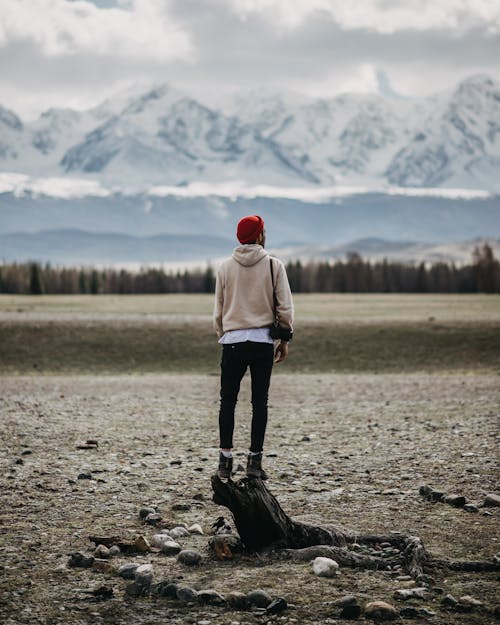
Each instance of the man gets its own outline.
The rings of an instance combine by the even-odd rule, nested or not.
[[[263,447],[268,414],[268,393],[273,363],[283,362],[288,354],[288,340],[276,340],[276,346],[270,335],[270,327],[276,318],[282,328],[287,328],[291,339],[293,318],[293,303],[285,268],[280,260],[270,257],[264,248],[265,244],[264,222],[259,215],[251,215],[239,220],[237,228],[237,237],[241,245],[235,249],[231,257],[223,262],[217,274],[214,315],[214,326],[222,346],[219,425],[220,437],[220,452],[218,476],[223,479],[229,479],[232,473],[233,463],[232,452],[235,408],[242,378],[249,366],[251,375],[252,408],[251,441],[246,472],[249,477],[267,479],[267,475],[262,467]]]

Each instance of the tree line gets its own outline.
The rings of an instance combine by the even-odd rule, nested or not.
[[[290,261],[286,266],[291,288],[294,293],[322,292],[361,293],[500,293],[500,263],[495,257],[491,246],[486,244],[475,248],[471,263],[459,266],[445,262],[412,264],[385,260],[378,262],[365,261],[358,253],[350,253],[345,260],[317,262]],[[113,268],[108,269],[55,267],[37,262],[23,263],[5,263],[0,266],[0,294],[142,294],[173,293],[210,293],[214,291],[215,275],[213,267],[209,265],[204,269],[177,271],[166,271],[161,268],[143,268],[137,272]]]

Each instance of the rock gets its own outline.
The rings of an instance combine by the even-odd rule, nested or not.
[[[182,464],[182,460],[178,459],[176,460],[174,460],[170,461],[170,465],[173,466],[180,466]]]
[[[184,550],[179,553],[177,557],[177,561],[188,566],[194,566],[198,565],[201,561],[202,557],[200,553],[194,550]]]
[[[442,600],[441,602],[443,606],[450,607],[455,607],[458,603],[457,599],[450,594],[447,594]]]
[[[466,503],[464,506],[464,510],[468,512],[475,513],[479,512],[479,510],[477,506],[473,504],[469,503]]]
[[[483,605],[483,603],[479,600],[469,595],[466,595],[459,598],[459,603],[463,604],[464,605],[469,605],[472,607],[479,607]]]
[[[80,480],[91,480],[93,479],[91,473],[89,472],[83,472],[79,474],[78,473],[77,479]]]
[[[226,599],[229,606],[235,610],[247,610],[250,604],[247,596],[243,593],[234,591],[226,595]]]
[[[421,615],[418,609],[414,607],[403,607],[400,611],[400,616],[403,618],[417,618]]]
[[[425,617],[429,617],[431,618],[435,616],[436,616],[436,612],[429,609],[430,608],[423,607],[418,610],[419,614],[425,618]]]
[[[68,566],[78,568],[90,568],[93,563],[95,558],[92,556],[87,556],[79,552],[75,552],[70,554],[70,558],[68,562]]]
[[[444,492],[433,489],[427,485],[422,485],[419,489],[419,493],[423,496],[430,501],[442,501],[444,494]]]
[[[312,563],[312,568],[315,575],[323,577],[334,577],[339,574],[339,567],[338,563],[334,560],[329,558],[321,557],[316,557]]]
[[[187,528],[189,533],[191,534],[204,535],[204,533],[203,529],[200,524],[194,524]]]
[[[172,541],[172,539],[170,535],[165,533],[160,533],[153,535],[153,536],[150,540],[150,542],[151,546],[157,548],[161,549],[163,545],[167,542]]]
[[[172,540],[167,540],[162,544],[161,548],[161,552],[165,554],[170,556],[179,554],[181,550],[181,549],[180,545],[176,542]]]
[[[358,602],[356,597],[352,595],[347,595],[338,599],[333,602],[333,605],[339,607],[343,607],[349,605],[354,605]]]
[[[171,508],[174,511],[187,511],[191,510],[191,504],[187,503],[178,503],[172,505]]]
[[[283,597],[278,597],[272,601],[266,608],[266,614],[270,615],[271,614],[277,614],[282,612],[287,609],[288,605],[287,601]]]
[[[118,545],[114,545],[109,548],[109,556],[111,557],[119,555],[121,552],[120,548]]]
[[[181,587],[177,587],[176,594],[177,599],[186,603],[193,603],[197,601],[198,594],[197,591],[190,587],[185,586]]]
[[[229,534],[225,535],[216,535],[209,540],[208,546],[218,560],[228,560],[233,559],[235,554],[243,553],[243,546],[239,537]]]
[[[140,509],[139,514],[140,518],[144,521],[149,514],[154,514],[157,512],[155,508],[149,507],[144,507]]]
[[[31,455],[33,453],[31,449],[24,449],[21,453],[21,455]]]
[[[301,440],[301,442],[309,442],[311,441],[311,437],[307,435],[304,435]]]
[[[158,525],[162,520],[162,515],[156,512],[152,512],[154,513],[149,513],[145,518],[144,520],[146,524],[154,526]]]
[[[118,576],[119,576],[125,579],[135,579],[135,572],[139,566],[138,564],[134,563],[126,563],[119,567],[117,572]]]
[[[200,603],[217,606],[225,606],[227,603],[226,599],[219,593],[212,589],[208,589],[206,590],[202,590],[198,592],[198,599]]]
[[[151,547],[149,543],[145,537],[141,535],[134,539],[132,546],[134,550],[140,553],[146,553],[151,551]]]
[[[151,564],[144,564],[137,567],[135,574],[135,582],[141,586],[146,587],[150,587],[153,577],[153,568]]]
[[[383,601],[374,601],[369,603],[365,606],[365,610],[364,612],[366,617],[375,620],[393,620],[398,617],[398,613],[394,606]]]
[[[273,600],[270,595],[264,591],[259,589],[257,589],[247,593],[247,598],[249,603],[259,608],[267,608]]]
[[[106,559],[110,557],[110,552],[109,548],[104,545],[100,544],[99,544],[94,551],[93,555],[97,558],[99,558]]]
[[[125,594],[132,597],[136,597],[143,596],[147,593],[149,588],[138,583],[134,581],[125,588]]]
[[[176,599],[177,595],[178,585],[172,582],[162,581],[155,585],[153,589],[152,589],[154,593],[160,596]]]
[[[361,606],[354,604],[348,604],[343,607],[340,613],[340,618],[345,619],[358,619],[361,614]]]
[[[487,494],[485,498],[483,505],[483,506],[488,507],[496,507],[500,506],[500,495],[494,494]]]
[[[170,530],[169,529],[170,535],[173,539],[178,539],[184,537],[189,536],[189,531],[185,528],[181,526],[178,526]]]
[[[444,502],[454,507],[460,508],[464,506],[466,503],[466,498],[463,496],[458,495],[454,494],[451,494],[444,497]]]
[[[398,589],[394,592],[393,597],[398,600],[405,601],[411,599],[427,599],[428,595],[426,588],[420,587],[415,588]]]

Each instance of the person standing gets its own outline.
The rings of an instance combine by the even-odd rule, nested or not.
[[[249,367],[251,376],[251,398],[252,408],[251,439],[246,471],[248,477],[266,479],[267,475],[262,466],[263,447],[268,416],[268,394],[273,364],[283,362],[288,356],[288,344],[293,332],[293,301],[285,267],[279,259],[270,256],[265,249],[266,236],[263,219],[257,215],[250,215],[238,221],[236,236],[241,245],[234,250],[232,256],[221,264],[216,277],[214,316],[214,327],[222,347],[219,424],[220,444],[219,465],[217,475],[222,479],[228,479],[232,476],[233,460],[232,453],[233,445],[234,415],[242,378]],[[284,338],[274,341],[269,330],[276,318]]]

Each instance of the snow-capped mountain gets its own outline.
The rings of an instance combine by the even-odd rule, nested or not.
[[[149,185],[184,185],[198,181],[211,182],[239,181],[248,185],[302,186],[341,185],[383,189],[387,186],[469,188],[500,192],[500,84],[487,76],[480,75],[464,80],[453,90],[420,100],[386,99],[380,96],[347,94],[328,99],[312,99],[294,94],[263,91],[237,94],[233,100],[220,107],[211,107],[167,85],[123,91],[89,111],[78,112],[67,109],[50,109],[34,122],[24,124],[13,112],[0,107],[0,171],[43,176],[65,176],[94,179],[106,185],[143,188]]]

